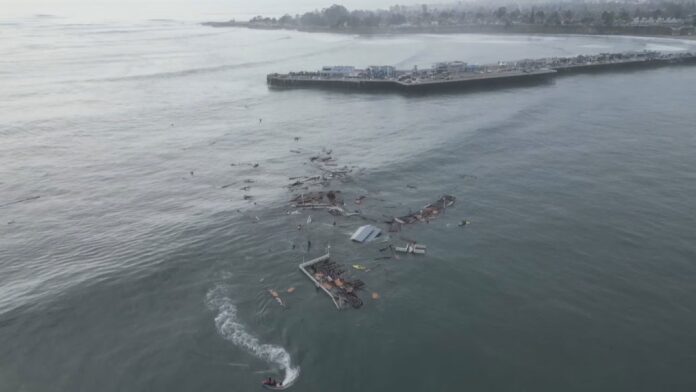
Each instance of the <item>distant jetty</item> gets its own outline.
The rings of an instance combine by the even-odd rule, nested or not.
[[[267,75],[267,85],[276,88],[333,88],[355,90],[389,90],[407,92],[416,92],[439,91],[447,89],[468,89],[518,85],[545,81],[560,74],[595,72],[636,68],[656,67],[680,64],[696,64],[696,53],[664,53],[652,51],[608,53],[596,55],[581,55],[573,57],[559,57],[521,60],[494,64],[479,65],[458,61],[437,63],[428,69],[397,70],[392,66],[371,66],[365,69],[357,69],[352,66],[324,66],[320,71],[304,71],[281,74],[275,73]]]

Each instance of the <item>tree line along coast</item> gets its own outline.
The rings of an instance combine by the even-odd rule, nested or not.
[[[282,29],[306,31],[349,33],[497,33],[542,34],[606,34],[695,37],[696,33],[696,0],[654,1],[632,2],[621,1],[597,2],[556,2],[521,4],[517,3],[490,2],[408,6],[396,5],[384,10],[349,10],[345,6],[335,4],[323,9],[292,15],[287,14],[280,17],[257,16],[248,21],[207,22],[203,24],[215,27],[242,27],[262,29]]]

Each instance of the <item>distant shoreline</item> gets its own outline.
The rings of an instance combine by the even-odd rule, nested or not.
[[[663,26],[618,26],[614,27],[598,26],[581,26],[517,25],[470,25],[448,26],[402,26],[380,27],[346,28],[337,29],[333,28],[298,26],[286,26],[275,24],[260,24],[237,21],[229,21],[227,22],[204,22],[203,25],[217,28],[236,27],[260,30],[274,30],[295,31],[313,33],[355,34],[362,35],[397,34],[497,34],[562,35],[607,35],[666,38],[696,40],[696,35],[677,35],[671,27]]]

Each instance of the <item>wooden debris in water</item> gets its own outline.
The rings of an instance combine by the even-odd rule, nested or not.
[[[390,230],[392,232],[396,232],[400,230],[401,225],[422,222],[427,222],[431,219],[433,219],[442,214],[448,208],[455,204],[456,197],[449,195],[443,195],[441,198],[434,202],[425,206],[418,212],[399,217],[395,217],[391,220],[387,222],[391,225]]]
[[[343,199],[340,191],[330,191],[326,192],[320,191],[315,192],[311,192],[299,194],[292,198],[290,202],[293,207],[314,208],[328,208],[343,205]]]
[[[410,242],[404,247],[394,247],[395,251],[403,253],[416,254],[425,254],[426,250],[426,246],[421,244],[417,244],[414,242]]]
[[[356,308],[360,308],[363,304],[362,300],[357,296],[355,292],[364,287],[364,282],[358,279],[352,280],[342,275],[346,272],[342,266],[335,262],[330,260],[329,254],[317,258],[303,263],[299,265],[300,270],[329,296],[339,310],[349,306]]]

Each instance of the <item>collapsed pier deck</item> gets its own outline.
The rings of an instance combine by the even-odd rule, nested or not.
[[[299,268],[316,286],[329,296],[337,309],[341,310],[349,306],[357,309],[363,305],[362,301],[355,292],[364,286],[364,282],[358,279],[349,279],[344,276],[345,270],[336,262],[331,260],[331,256],[328,253],[317,258],[299,264]]]

